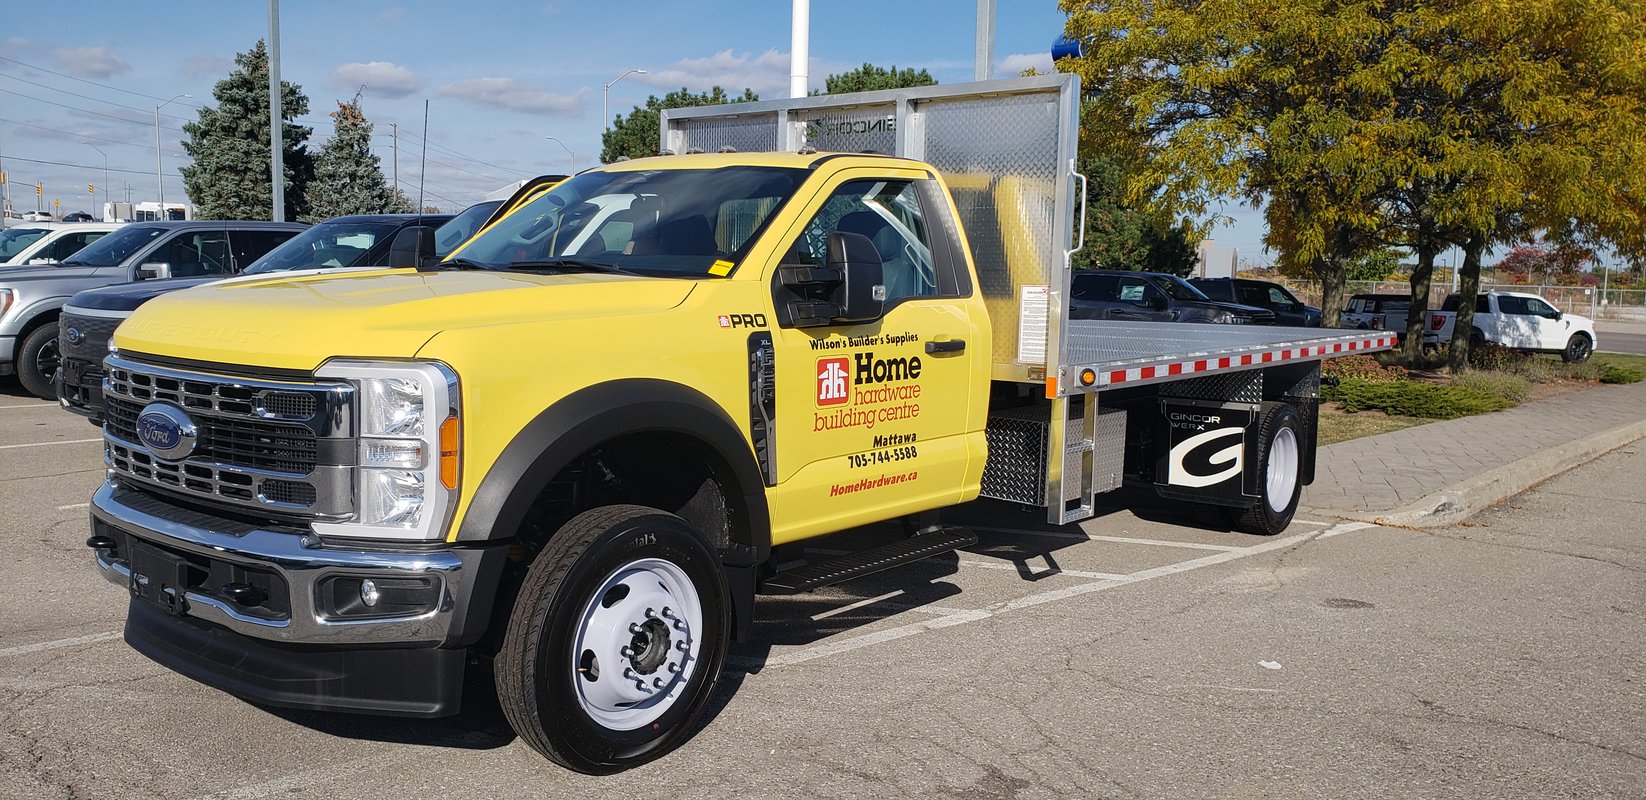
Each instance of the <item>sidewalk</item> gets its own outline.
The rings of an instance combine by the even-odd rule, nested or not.
[[[1447,524],[1594,457],[1646,435],[1646,382],[1623,386],[1602,386],[1531,402],[1503,412],[1431,423],[1320,448],[1315,483],[1306,488],[1300,505],[1314,516],[1387,521],[1418,526]]]

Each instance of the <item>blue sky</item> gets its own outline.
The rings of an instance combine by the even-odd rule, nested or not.
[[[445,208],[466,205],[511,179],[569,169],[572,159],[548,135],[566,144],[580,169],[596,162],[601,126],[601,85],[630,69],[646,69],[647,75],[630,75],[609,90],[613,114],[682,86],[698,91],[717,84],[735,93],[748,86],[768,99],[787,95],[791,4],[782,0],[700,0],[689,4],[643,0],[473,0],[441,3],[286,0],[281,5],[282,76],[300,85],[310,99],[311,149],[331,134],[328,113],[364,85],[364,111],[376,127],[375,148],[390,173],[390,122],[400,126],[399,178],[412,195],[417,189],[423,100],[429,99],[427,201]],[[194,96],[165,106],[161,116],[166,195],[182,197],[180,127],[232,66],[232,57],[267,35],[267,4],[259,0],[172,0],[159,9],[126,1],[83,0],[47,13],[0,12],[0,144],[14,209],[33,210],[33,183],[45,182],[45,200],[62,199],[62,210],[94,210],[85,186],[95,182],[102,201],[104,155],[112,171],[113,199],[122,199],[128,181],[135,201],[155,199],[155,104],[183,92]],[[810,82],[866,62],[928,69],[942,83],[971,80],[975,47],[974,0],[833,0],[812,4]],[[1030,65],[1049,70],[1049,50],[1065,19],[1052,0],[1001,0],[996,27],[996,75],[1011,75]],[[1234,244],[1247,257],[1261,257],[1255,214],[1234,209],[1237,225],[1215,232],[1219,244]]]

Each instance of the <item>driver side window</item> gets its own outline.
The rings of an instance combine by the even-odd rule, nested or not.
[[[146,258],[145,262],[164,262],[170,264],[172,277],[192,277],[208,275],[226,275],[231,273],[228,236],[226,230],[186,232],[177,236],[157,249],[154,254]]]
[[[902,298],[936,296],[938,291],[927,227],[914,186],[911,182],[860,180],[846,183],[834,192],[798,238],[791,251],[790,263],[822,265],[826,259],[827,240],[830,233],[838,231],[863,235],[873,244],[881,259],[888,306]]]

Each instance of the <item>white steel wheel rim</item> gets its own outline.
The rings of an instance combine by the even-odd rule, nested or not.
[[[663,559],[647,558],[625,564],[606,577],[587,600],[580,616],[570,656],[574,689],[581,709],[593,720],[612,730],[635,730],[656,721],[680,699],[697,667],[703,616],[700,598],[693,583],[680,567]]]
[[[1268,451],[1266,476],[1267,504],[1276,513],[1285,513],[1297,484],[1299,460],[1297,438],[1292,428],[1283,427],[1275,434]]]

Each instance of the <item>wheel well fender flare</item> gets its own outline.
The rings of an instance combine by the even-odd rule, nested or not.
[[[764,487],[752,448],[737,425],[713,400],[689,386],[656,379],[621,379],[583,388],[555,402],[536,416],[519,431],[481,479],[457,532],[458,541],[482,541],[506,538],[521,527],[534,500],[558,473],[592,448],[621,436],[651,432],[686,434],[705,444],[723,463],[717,466],[731,485],[725,487],[741,507],[733,519],[733,542],[754,548],[756,560],[763,559],[770,547],[770,527]]]

